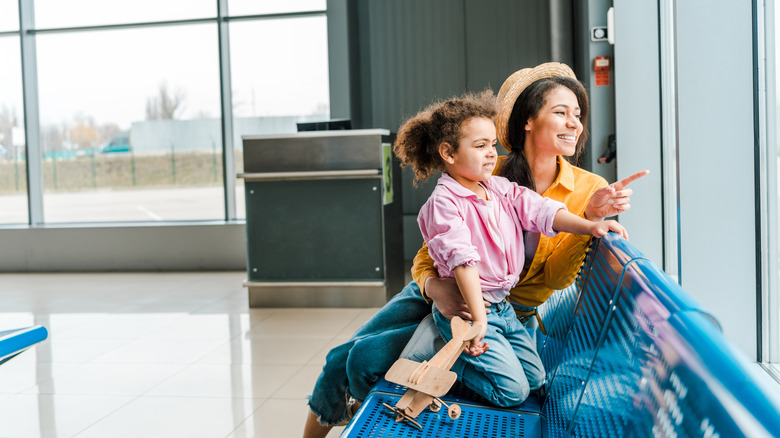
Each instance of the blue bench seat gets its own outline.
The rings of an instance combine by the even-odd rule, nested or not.
[[[406,388],[389,388],[387,383],[379,383],[343,433],[343,437],[643,437],[780,437],[780,391],[776,385],[765,386],[766,377],[723,337],[716,320],[673,281],[629,243],[615,234],[594,241],[577,279],[571,287],[554,293],[539,310],[548,335],[537,334],[537,346],[547,373],[547,379],[539,397],[528,401],[518,409],[503,409],[492,406],[456,388],[448,397],[458,400],[464,414],[459,419],[451,421],[445,413],[423,412],[419,418],[423,431],[404,423],[395,423],[393,415],[383,408],[382,403],[394,404]]]

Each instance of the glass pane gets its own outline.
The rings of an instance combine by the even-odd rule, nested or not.
[[[4,62],[0,63],[0,112],[0,224],[19,224],[28,223],[26,184],[25,144],[20,49],[20,42],[17,36],[11,37],[0,37],[0,57]]]
[[[297,132],[296,123],[302,121],[319,121],[329,119],[329,93],[327,37],[327,22],[324,16],[271,20],[241,21],[230,24],[230,31],[234,120],[234,143],[237,171],[243,170],[241,137],[245,135],[265,135]],[[239,190],[236,195],[239,217],[243,217],[243,182],[238,180]]]
[[[285,1],[271,0],[229,0],[228,6],[229,14],[233,16],[266,14],[279,13],[309,11],[322,11],[326,10],[326,0],[289,0]]]
[[[35,0],[34,8],[35,12],[35,28],[53,28],[86,26],[174,20],[215,17],[217,9],[216,0],[187,0],[186,5],[177,0],[144,0],[122,1],[88,0]]]
[[[18,30],[19,26],[18,5],[18,0],[0,0],[0,32],[5,31],[13,31]]]
[[[224,219],[222,180],[217,32],[215,23],[195,25],[40,35],[37,40],[44,182],[44,213],[46,222],[155,221]]]

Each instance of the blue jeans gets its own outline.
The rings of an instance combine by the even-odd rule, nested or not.
[[[507,301],[491,304],[487,318],[488,326],[485,338],[490,348],[485,352],[476,358],[463,353],[452,368],[463,383],[495,405],[503,407],[517,406],[526,400],[531,390],[539,389],[544,384],[545,372],[534,343],[523,324],[518,320],[513,307]],[[433,306],[433,318],[446,342],[452,338],[450,321]]]
[[[355,332],[348,341],[330,350],[322,371],[309,398],[310,409],[318,417],[321,424],[337,424],[346,417],[347,401],[350,396],[363,401],[378,379],[382,377],[397,359],[422,319],[431,312],[431,305],[424,300],[416,283],[411,282]]]

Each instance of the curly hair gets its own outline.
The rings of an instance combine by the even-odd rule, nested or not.
[[[393,151],[399,157],[402,166],[411,165],[415,174],[415,186],[421,180],[425,180],[436,170],[443,170],[444,163],[439,154],[439,144],[446,143],[456,149],[463,134],[462,127],[465,122],[474,117],[483,117],[494,121],[497,114],[497,99],[491,90],[486,90],[480,93],[469,93],[441,102],[436,102],[403,123],[398,132]]]

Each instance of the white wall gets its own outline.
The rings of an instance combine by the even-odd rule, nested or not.
[[[121,224],[78,226],[0,228],[0,264],[3,272],[72,271],[149,271],[182,270],[246,270],[246,237],[244,224],[215,222],[196,224],[177,223],[144,225],[140,224],[125,225]]]
[[[616,89],[619,177],[624,177],[643,163],[655,173],[636,185],[631,212],[620,219],[631,231],[632,242],[658,264],[663,252],[663,200],[658,197],[664,192],[678,194],[678,206],[668,216],[679,221],[679,273],[681,286],[720,320],[725,335],[753,360],[757,358],[757,251],[756,226],[757,222],[755,165],[757,154],[755,135],[753,33],[752,1],[747,0],[713,3],[707,0],[675,1],[674,30],[676,101],[660,102],[659,14],[656,2],[637,2],[630,0],[615,0],[616,42]],[[662,187],[659,107],[676,109],[676,144],[667,145],[677,156],[677,177],[677,187]]]

